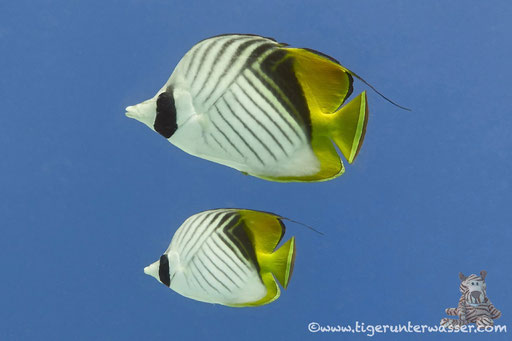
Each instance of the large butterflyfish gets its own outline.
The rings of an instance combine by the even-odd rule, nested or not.
[[[368,108],[366,92],[361,93],[346,103],[353,90],[353,78],[362,79],[329,56],[310,49],[292,47],[269,38],[254,35],[230,34],[213,37],[202,41],[191,48],[180,61],[169,79],[154,97],[139,104],[127,107],[126,115],[140,121],[189,154],[237,169],[244,173],[274,181],[323,181],[342,175],[345,167],[337,152],[336,146],[350,164],[354,161],[362,146],[368,119]]]

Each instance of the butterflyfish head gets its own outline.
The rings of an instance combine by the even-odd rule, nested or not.
[[[143,123],[167,139],[171,137],[177,129],[176,114],[176,109],[173,92],[171,88],[160,92],[154,97],[136,105],[127,107],[126,110],[126,116],[133,118]]]
[[[144,268],[144,273],[153,277],[163,284],[169,287],[171,280],[170,276],[169,259],[167,254],[163,254],[158,261],[155,262]]]

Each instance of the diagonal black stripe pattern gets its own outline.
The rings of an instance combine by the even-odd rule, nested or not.
[[[183,238],[183,242],[178,245],[181,246],[181,250],[186,251],[191,239],[193,239],[195,234],[198,229],[198,228],[202,227],[202,223],[213,213],[211,212],[205,212],[194,223],[194,224],[189,226],[186,237],[187,237],[186,242],[185,241],[185,237]]]
[[[217,266],[217,262],[213,260],[212,259],[208,254],[208,253],[204,252],[205,257],[206,257],[211,264],[219,271],[232,283],[236,286],[236,287],[241,288],[232,278],[232,277],[225,272],[218,264]],[[235,272],[233,270],[225,261],[225,260],[217,255],[211,247],[208,242],[207,243],[206,241],[205,246],[211,254],[215,256],[217,260],[229,268],[234,274],[238,276],[239,275]]]
[[[222,114],[220,110],[216,106],[214,107],[219,115],[222,119],[231,129],[239,138],[244,144],[260,162],[263,165],[265,165],[264,161],[261,158],[247,142],[242,136],[233,126]],[[234,114],[232,110],[229,106],[225,100],[224,102],[227,107],[231,112],[234,117]]]
[[[250,262],[257,270],[259,272],[260,268],[257,260],[254,248],[244,228],[245,224],[241,218],[236,225],[224,227],[224,233],[229,240],[233,243],[242,254],[246,260]]]
[[[202,233],[195,236],[193,235],[189,240],[187,244],[182,247],[184,251],[182,257],[186,262],[187,258],[198,243],[202,236],[202,243],[212,234],[219,225],[216,221],[221,217],[220,224],[222,224],[227,218],[223,211],[214,211],[214,215],[208,224],[208,225],[203,227]],[[204,219],[201,223],[202,224],[206,223]],[[203,237],[207,232],[208,236]],[[193,254],[192,258],[196,256]],[[200,244],[199,250],[201,246]]]
[[[258,141],[261,146],[263,146],[266,151],[271,155],[273,159],[277,161],[277,157],[275,155],[266,144],[261,139],[239,116],[240,115],[236,115],[234,111],[228,103],[226,99],[225,102],[227,106],[228,106],[230,110],[237,119],[247,131],[249,131],[252,136]],[[230,93],[234,99],[247,114],[255,120],[255,119],[250,113],[247,109],[231,91],[230,92]],[[261,124],[258,120],[257,122],[261,125]]]
[[[227,259],[229,259],[231,263],[241,271],[245,273],[244,268],[243,270],[234,258],[229,254],[226,251],[223,246],[218,243],[214,237],[212,241],[216,246],[224,255]],[[219,257],[228,268],[243,282],[242,278],[239,274],[237,270],[236,270],[223,259],[224,258]]]
[[[265,131],[279,147],[283,152],[284,154],[288,156],[288,154],[280,142],[268,128],[268,127],[261,122],[258,118],[245,107],[237,96],[231,91],[234,97],[237,102],[246,112],[261,128],[265,130]],[[251,102],[254,105],[260,110],[262,109],[255,103],[253,99],[250,99],[246,92],[245,91],[242,87],[238,86],[238,87]],[[265,113],[264,113],[266,117],[268,117],[272,123],[276,126],[275,121],[269,117],[270,116]],[[282,132],[282,130],[279,126],[280,131]]]
[[[185,236],[189,233],[190,229],[190,227],[198,218],[202,216],[201,214],[195,214],[195,215],[186,220],[182,227],[179,230],[179,235],[177,236],[176,243],[177,246],[181,245],[182,242]]]
[[[237,147],[229,138],[217,125],[212,119],[211,121],[213,125],[216,129],[216,130],[220,132],[221,134],[230,145],[236,150],[238,154],[244,158],[246,157],[244,155]]]
[[[248,83],[258,94],[261,98],[263,98],[268,105],[271,106],[274,111],[275,112],[279,114],[280,112],[273,102],[268,99],[254,83],[254,82],[249,79],[245,74],[242,74],[244,78]],[[299,139],[302,139],[302,136],[300,134],[292,124],[287,120],[283,118],[283,120]],[[255,74],[254,73],[251,69],[251,74]],[[291,141],[290,139],[290,143],[292,143]]]
[[[192,267],[193,265],[196,271],[191,271],[186,273],[191,275],[191,279],[193,279],[205,293],[208,293],[208,291],[201,283],[203,282],[199,280],[196,275],[196,272],[199,272],[199,270],[195,264],[191,263],[191,270],[193,270]]]
[[[236,258],[239,262],[234,261],[233,263],[237,265],[237,267],[247,275],[249,269],[245,269],[241,268],[239,264],[242,263],[240,264],[246,265],[244,261],[244,259],[239,257],[238,253],[231,243],[227,238],[227,237],[222,234],[219,234],[219,239],[223,242],[224,246],[229,248],[230,249],[232,254],[235,255]]]
[[[229,153],[217,138],[211,133],[209,133],[209,135],[223,151],[227,154],[229,154]]]
[[[222,40],[218,39],[213,39],[202,52],[200,56],[198,67],[196,71],[193,76],[192,80],[190,84],[194,84],[197,78],[197,77],[205,66],[205,61],[211,49],[218,44]]]
[[[225,291],[231,292],[231,291],[228,286],[225,285],[222,280],[217,277],[203,261],[201,258],[202,257],[197,257],[198,262],[199,262],[204,269],[208,272],[213,279],[223,287],[227,290]],[[212,282],[212,286],[214,285]],[[215,286],[216,288],[218,287],[216,286]],[[220,293],[220,290],[219,291]]]
[[[216,83],[218,86],[220,77],[215,80],[211,79],[212,74],[215,68],[219,68],[218,62],[224,55],[229,47],[234,43],[238,41],[247,39],[247,37],[241,36],[237,36],[231,38],[224,42],[223,46],[217,52],[213,60],[212,65],[209,69],[206,77],[203,83],[200,87],[197,97],[199,97],[202,93],[206,87],[206,84],[208,81]],[[212,92],[215,88],[215,85],[212,90]],[[222,76],[224,72],[219,75]]]
[[[256,77],[258,77],[262,83],[267,85],[267,87],[287,110],[303,128],[310,139],[311,135],[311,122],[309,108],[302,88],[295,74],[292,58],[287,58],[287,52],[281,49],[277,49],[270,54],[261,62],[260,67],[261,71],[273,82],[280,91],[279,92],[264,79],[261,76],[257,69],[252,68]]]
[[[275,46],[275,44],[267,42],[261,38],[255,38],[257,39],[252,39],[240,45],[233,55],[232,54],[231,60],[227,65],[217,83],[220,84],[228,74],[228,70],[233,67],[233,65],[243,52],[252,45],[256,44],[261,43],[261,45],[255,48],[242,66],[239,70],[239,72],[235,74],[231,81],[226,88],[227,89],[235,82],[240,73],[242,73],[247,67],[253,63],[262,55],[267,51]],[[205,97],[204,103],[207,103],[211,98],[214,92],[215,88]],[[219,94],[219,96],[214,102],[211,106],[214,106],[219,99],[222,98],[222,94]]]

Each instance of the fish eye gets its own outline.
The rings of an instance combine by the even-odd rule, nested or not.
[[[156,108],[157,112],[153,128],[160,134],[166,138],[170,138],[174,133],[177,129],[176,118],[176,110],[175,106],[174,97],[171,88],[158,96]]]

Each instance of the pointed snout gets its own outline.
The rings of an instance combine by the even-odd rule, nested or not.
[[[158,279],[159,267],[159,261],[157,261],[144,268],[144,273]]]
[[[129,106],[125,108],[126,112],[125,114],[127,117],[136,119],[139,115],[137,108],[137,106]]]
[[[125,115],[130,118],[132,118],[143,123],[147,125],[152,129],[155,121],[156,113],[156,100],[153,98],[132,106],[126,107],[126,111]]]

